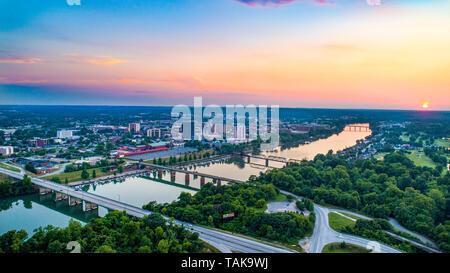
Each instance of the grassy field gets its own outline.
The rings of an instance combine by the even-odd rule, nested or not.
[[[322,253],[368,253],[372,251],[362,247],[347,243],[344,244],[340,243],[332,243],[327,245],[323,248]]]
[[[403,134],[399,137],[402,141],[409,142],[410,140],[410,139],[409,135]]]
[[[21,171],[17,168],[7,165],[3,163],[0,163],[0,167],[6,169],[16,172],[20,172]]]
[[[342,231],[345,227],[349,226],[353,226],[355,223],[355,221],[353,221],[334,212],[330,212],[328,215],[329,223],[330,227],[335,230],[338,231]]]
[[[434,168],[436,167],[436,164],[428,157],[421,151],[414,150],[407,154],[406,155],[407,157],[413,161],[415,165],[420,166],[422,166]]]
[[[378,160],[383,160],[385,155],[388,153],[383,152],[382,153],[378,153],[374,155],[374,158]]]
[[[83,180],[81,176],[82,171],[74,171],[76,172],[63,173],[46,177],[46,179],[50,180],[53,178],[57,177],[60,179],[61,183],[65,183],[66,177],[69,183]],[[115,172],[105,172],[101,171],[102,167],[98,167],[100,168],[95,168],[87,170],[88,174],[89,172],[89,177],[92,178],[92,174],[95,169],[96,175],[96,177],[100,177],[110,175],[111,175]]]
[[[340,213],[347,216],[351,218],[356,220],[361,219],[365,219],[348,213]]]

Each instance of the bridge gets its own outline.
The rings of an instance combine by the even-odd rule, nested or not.
[[[272,155],[267,156],[259,155],[248,154],[244,152],[239,152],[241,153],[235,153],[233,154],[238,155],[243,157],[247,157],[247,163],[251,165],[251,158],[263,160],[265,161],[265,167],[270,167],[269,164],[270,161],[276,162],[283,163],[287,166],[292,163],[296,163],[301,164],[302,160],[295,159],[291,159]]]
[[[222,231],[214,230],[190,224],[190,223],[174,220],[174,224],[186,227],[193,232],[199,233],[199,238],[208,243],[214,246],[223,252],[227,252],[260,253],[294,253],[294,251],[283,248],[270,245],[233,235]],[[77,190],[70,187],[36,177],[30,175],[31,182],[39,188],[40,192],[49,190],[54,192],[61,197],[59,200],[69,199],[69,206],[71,203],[71,199],[82,200],[83,204],[83,211],[90,204],[94,204],[112,210],[125,211],[128,215],[141,218],[152,213],[151,212],[125,203],[94,194]],[[23,174],[12,171],[6,169],[0,168],[0,172],[18,180],[23,180]],[[164,216],[165,220],[170,218]]]
[[[364,132],[368,132],[370,131],[370,127],[369,124],[356,124],[352,125],[347,125],[344,129],[344,131],[347,131],[352,132],[350,131],[357,132],[355,131]]]
[[[242,183],[240,184],[247,182],[241,180],[228,178],[209,174],[201,173],[180,168],[171,166],[164,166],[151,163],[147,163],[139,162],[140,165],[150,167],[149,171],[155,170],[159,172],[160,176],[161,175],[163,170],[170,171],[172,179],[174,179],[177,172],[186,174],[185,179],[188,183],[190,179],[190,175],[199,176],[201,181],[202,186],[205,182],[205,178],[209,178],[216,182],[218,186],[220,186],[222,181],[232,183]],[[138,160],[133,160],[136,161]]]

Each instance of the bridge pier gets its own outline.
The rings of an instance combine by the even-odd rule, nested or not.
[[[200,180],[200,188],[202,188],[204,186],[205,182],[205,177],[201,177]]]
[[[161,179],[162,179],[162,174],[163,174],[162,170],[158,170],[158,178]]]
[[[251,158],[249,155],[247,158],[247,163],[250,164],[251,162]]]
[[[268,167],[269,167],[269,159],[266,159],[265,162],[265,166]]]
[[[81,199],[69,196],[68,198],[68,202],[69,206],[75,206],[82,203],[82,200]]]
[[[87,202],[83,200],[82,205],[83,203],[83,210],[84,212],[96,209],[98,208],[98,205],[91,203]]]
[[[57,202],[55,201],[59,201],[63,200],[68,199],[69,196],[58,192],[55,192],[55,197],[54,201]]]
[[[176,172],[175,171],[171,171],[171,182],[175,182],[176,174]]]
[[[221,180],[217,180],[217,186],[221,186]]]
[[[39,193],[40,195],[44,195],[50,193],[52,193],[52,190],[46,188],[40,187],[39,188]]]
[[[188,184],[189,184],[190,180],[190,175],[186,173],[185,176],[185,183]]]

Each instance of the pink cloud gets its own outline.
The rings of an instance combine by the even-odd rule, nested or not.
[[[123,63],[127,61],[125,60],[115,58],[101,59],[90,58],[76,54],[66,54],[65,56],[79,61],[93,64],[100,65],[113,65]]]
[[[333,1],[327,0],[234,0],[246,5],[251,6],[274,6],[290,4],[294,2],[312,2],[317,5],[324,6],[328,6],[333,5],[334,7],[335,3]]]
[[[36,79],[38,80],[32,79],[23,79],[25,78],[12,79],[5,77],[0,77],[0,84],[39,84],[46,83],[49,81],[42,79]]]

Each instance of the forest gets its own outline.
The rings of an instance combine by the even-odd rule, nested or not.
[[[243,184],[238,184],[229,186],[217,187],[209,183],[204,186],[201,190],[194,195],[187,193],[181,193],[177,201],[167,204],[158,204],[152,201],[143,208],[152,211],[156,211],[183,221],[214,227],[234,232],[285,243],[297,243],[299,239],[303,238],[313,230],[315,217],[313,212],[307,217],[297,213],[265,213],[266,204],[277,197],[277,190],[273,185],[254,182]],[[231,214],[235,215],[232,217],[224,217]]]
[[[0,236],[0,253],[68,253],[74,249],[67,249],[68,243],[73,241],[79,243],[81,253],[189,253],[210,252],[214,250],[198,238],[198,233],[192,233],[184,228],[167,221],[160,215],[155,213],[140,219],[127,216],[125,212],[114,211],[101,218],[96,218],[84,226],[79,222],[71,220],[67,228],[59,228],[51,226],[41,227],[29,238],[26,230],[14,230],[7,232]]]

